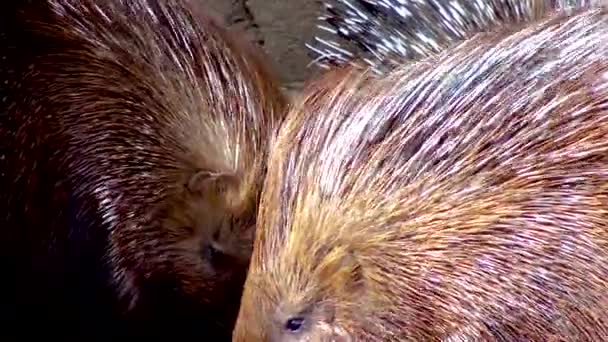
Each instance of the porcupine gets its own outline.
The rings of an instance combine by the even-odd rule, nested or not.
[[[568,16],[558,15],[492,33],[480,34],[439,54],[393,70],[381,76],[352,67],[340,68],[309,87],[289,112],[271,153],[259,211],[256,241],[232,341],[602,341],[608,333],[608,151],[608,9],[594,9]]]
[[[0,121],[2,191],[0,198],[4,275],[3,308],[10,319],[1,333],[24,324],[37,328],[18,331],[21,341],[29,333],[45,332],[46,336],[82,340],[106,337],[117,338],[111,328],[115,326],[136,333],[138,324],[152,336],[161,336],[165,329],[174,338],[179,330],[192,328],[199,336],[214,340],[230,339],[251,249],[258,199],[269,143],[283,114],[286,102],[273,74],[256,47],[229,32],[215,16],[192,1],[166,0],[50,0],[3,2],[2,7],[2,55],[1,76],[2,117]]]
[[[332,66],[347,64],[372,67],[379,74],[408,61],[412,61],[435,54],[479,32],[495,30],[504,25],[520,23],[541,18],[553,11],[562,11],[570,14],[573,10],[606,4],[606,0],[484,0],[478,1],[458,0],[324,0],[322,12],[319,18],[319,34],[307,45],[316,65],[326,69]]]

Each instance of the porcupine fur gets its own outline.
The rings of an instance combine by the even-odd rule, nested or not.
[[[316,65],[326,69],[332,66],[347,64],[370,66],[378,73],[384,72],[407,61],[412,61],[435,54],[477,33],[499,29],[501,25],[515,24],[537,19],[553,11],[562,11],[568,14],[573,10],[606,4],[606,0],[412,0],[324,0],[321,14],[319,18],[319,34],[307,45]]]
[[[0,123],[1,168],[0,219],[4,278],[3,307],[9,318],[2,334],[14,327],[21,341],[40,331],[50,338],[83,340],[130,337],[126,333],[116,336],[112,326],[129,328],[139,326],[156,337],[166,330],[170,337],[177,338],[181,329],[191,328],[195,337],[229,341],[251,249],[257,204],[269,144],[286,104],[273,75],[254,46],[239,39],[203,8],[188,0],[44,0],[2,2],[1,118]]]
[[[444,52],[379,76],[350,67],[335,71],[308,88],[289,112],[272,151],[260,206],[254,249],[233,338],[234,342],[259,341],[603,341],[608,333],[608,147],[608,10],[595,9],[569,16],[557,15],[492,34],[480,34]]]

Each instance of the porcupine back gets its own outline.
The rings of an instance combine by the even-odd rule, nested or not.
[[[256,242],[233,337],[233,341],[479,341],[601,341],[608,335],[608,230],[608,40],[608,11],[594,9],[569,17],[553,17],[506,32],[479,35],[434,57],[395,70],[380,78],[348,69],[335,72],[306,91],[290,112],[272,152],[259,214]]]
[[[236,180],[235,203],[227,220],[232,227],[252,227],[268,143],[279,120],[285,102],[276,82],[256,50],[232,36],[193,2],[173,0],[100,1],[51,0],[6,2],[3,6],[2,101],[1,140],[2,150],[2,240],[8,266],[15,273],[7,297],[14,305],[13,319],[46,329],[49,336],[58,330],[103,336],[110,327],[103,320],[157,299],[159,293],[166,295],[167,306],[185,296],[184,302],[211,308],[209,316],[195,316],[196,332],[213,340],[213,329],[229,335],[232,317],[236,312],[242,282],[223,276],[223,269],[213,269],[190,254],[190,230],[177,225],[202,211],[207,216],[222,216],[222,210],[211,212],[186,206],[198,195],[187,194],[184,184],[201,172]],[[233,235],[243,234],[241,258],[248,259],[248,230],[233,228]],[[169,229],[160,229],[164,219],[174,219]],[[183,317],[174,312],[165,316],[179,322]],[[146,323],[145,328],[153,331],[159,324]]]
[[[324,0],[322,12],[319,17],[319,33],[311,43],[307,44],[316,65],[325,68],[336,65],[353,64],[373,67],[376,72],[383,72],[406,61],[416,60],[439,52],[479,32],[494,30],[505,24],[520,23],[540,18],[552,11],[563,11],[568,14],[574,9],[605,4],[605,0],[483,0],[479,1],[459,0],[331,0]]]

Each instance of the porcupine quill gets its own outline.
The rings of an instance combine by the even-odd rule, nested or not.
[[[509,23],[519,23],[541,17],[548,12],[555,10],[571,11],[572,9],[606,4],[606,0],[323,0],[322,13],[319,18],[319,33],[312,43],[306,44],[313,56],[313,63],[322,68],[338,65],[349,64],[370,66],[377,72],[383,72],[388,67],[434,54],[477,32],[488,30]]]

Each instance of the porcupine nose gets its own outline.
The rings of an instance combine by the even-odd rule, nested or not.
[[[232,250],[227,246],[231,246],[230,241],[225,241],[226,237],[231,234],[223,234],[221,230],[225,229],[222,225],[214,231],[210,240],[205,242],[202,248],[202,257],[210,262],[214,268],[227,270],[232,268],[238,261]]]

